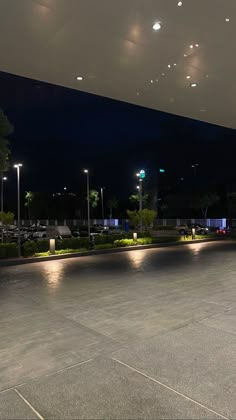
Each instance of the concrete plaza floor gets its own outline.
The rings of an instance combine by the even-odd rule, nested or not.
[[[236,418],[236,242],[194,244],[160,249],[132,251],[119,254],[112,254],[0,268],[0,419],[209,419]]]

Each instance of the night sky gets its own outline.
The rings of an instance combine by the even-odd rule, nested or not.
[[[180,177],[184,177],[186,185],[190,187],[193,174],[191,166],[195,161],[199,163],[198,181],[201,188],[212,188],[216,185],[231,183],[236,179],[235,172],[236,135],[235,131],[148,109],[56,86],[6,74],[0,72],[0,105],[16,130],[11,137],[12,161],[22,161],[24,165],[22,176],[23,189],[35,191],[62,191],[64,186],[73,191],[80,191],[85,181],[81,171],[85,166],[92,170],[91,187],[105,186],[109,194],[118,196],[130,193],[136,184],[134,173],[140,168],[155,170],[159,167],[164,167],[166,171],[166,178],[173,187],[177,184]],[[15,182],[13,170],[9,175],[10,183]]]

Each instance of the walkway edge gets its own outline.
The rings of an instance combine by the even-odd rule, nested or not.
[[[190,244],[204,243],[213,242],[222,242],[218,239],[212,238],[211,239],[193,240],[181,242],[170,242],[157,244],[143,245],[139,245],[135,246],[114,248],[101,250],[94,250],[70,254],[54,255],[43,257],[30,257],[22,258],[6,259],[0,260],[0,267],[21,265],[26,264],[32,263],[58,260],[90,256],[107,254],[124,252],[131,251],[147,249],[163,248],[177,246],[182,246]]]

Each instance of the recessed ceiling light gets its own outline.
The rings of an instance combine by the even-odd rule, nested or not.
[[[181,7],[183,3],[181,2],[183,1],[180,1],[176,4],[180,7]]]
[[[190,48],[193,49],[193,45],[190,45]]]
[[[81,81],[83,80],[83,77],[82,76],[78,76],[77,75],[76,80]]]
[[[153,83],[153,80],[151,78],[150,83]]]
[[[162,76],[165,76],[165,73],[162,73]]]
[[[229,18],[225,18],[225,20],[227,23],[231,21],[230,20]]]
[[[186,79],[190,79],[191,77],[192,76],[188,75],[187,74]]]
[[[172,65],[177,66],[177,64],[175,63]]]
[[[194,45],[198,48],[199,46],[198,42],[197,44]]]
[[[185,59],[187,56],[187,54],[184,54]]]
[[[158,79],[156,79],[156,82],[158,82]]]
[[[158,22],[157,22],[153,25],[153,29],[156,31],[160,30],[161,28],[161,24]]]
[[[190,86],[193,87],[193,88],[198,86],[198,85],[195,81],[193,84],[192,82]]]
[[[168,68],[171,68],[171,66],[172,65],[168,64]]]

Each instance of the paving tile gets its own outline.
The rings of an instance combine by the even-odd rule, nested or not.
[[[50,376],[19,388],[23,396],[47,419],[66,419],[70,418],[97,419],[175,419],[215,419],[220,417],[210,412],[206,409],[170,391],[110,359],[100,358],[88,363]]]
[[[38,419],[38,417],[24,401],[12,390],[4,393],[0,393],[0,419],[3,420],[7,420],[34,419]]]
[[[234,335],[208,327],[200,323],[158,336],[134,345],[128,346],[115,353],[114,357],[119,360],[135,368],[186,395],[214,409],[227,417],[236,418],[236,402],[235,398],[236,392],[236,338]]]

